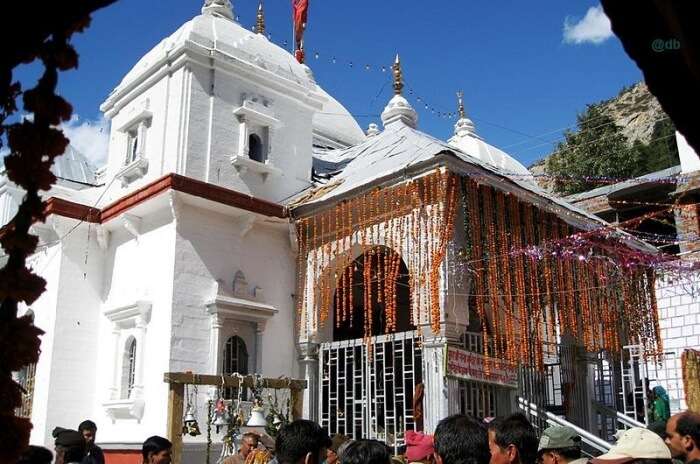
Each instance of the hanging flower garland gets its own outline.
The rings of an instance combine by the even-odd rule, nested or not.
[[[613,352],[619,351],[622,340],[641,341],[648,356],[655,356],[662,352],[655,295],[654,272],[646,264],[651,261],[645,254],[629,248],[613,235],[598,236],[590,232],[577,232],[554,215],[542,212],[510,195],[468,179],[464,190],[470,197],[463,202],[465,210],[465,233],[470,234],[471,251],[467,268],[473,276],[476,293],[476,309],[485,327],[490,327],[495,345],[495,355],[513,365],[521,364],[542,370],[548,344],[558,343],[560,337],[566,334],[578,338],[587,351],[594,352],[603,349]],[[484,340],[488,341],[488,330],[483,330]]]
[[[400,276],[403,257],[407,257],[406,262],[410,290],[411,324],[429,324],[434,332],[440,331],[440,272],[453,231],[458,192],[456,176],[444,170],[437,170],[417,179],[396,186],[374,189],[364,194],[340,203],[333,207],[297,221],[298,252],[297,265],[299,274],[297,307],[301,328],[314,331],[318,323],[324,324],[333,309],[335,325],[353,324],[354,308],[358,302],[362,308],[362,324],[364,337],[369,339],[375,331],[373,309],[377,304],[383,308],[385,324],[381,329],[387,333],[396,330],[397,318],[397,286]],[[356,302],[353,297],[355,266],[362,262],[362,301]],[[352,253],[358,246],[360,250],[360,256],[356,261]]]

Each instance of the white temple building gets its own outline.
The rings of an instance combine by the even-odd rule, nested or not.
[[[395,336],[378,341],[395,360],[412,352],[414,356],[400,371],[407,383],[382,395],[404,395],[404,404],[356,419],[357,430],[336,420],[344,413],[331,397],[349,392],[323,390],[340,375],[325,368],[326,358],[350,347],[362,346],[362,335],[340,339],[332,324],[317,324],[307,308],[305,321],[298,320],[299,306],[313,305],[314,271],[298,258],[298,220],[367,189],[445,169],[463,174],[478,173],[483,183],[512,194],[581,230],[601,225],[601,220],[541,191],[521,163],[484,141],[462,110],[452,138],[446,143],[418,131],[418,115],[399,90],[382,113],[383,131],[373,124],[366,135],[345,108],[317,84],[311,70],[261,34],[249,31],[236,22],[230,0],[207,0],[201,11],[139,60],[100,106],[111,125],[107,167],[97,171],[73,148],[53,166],[60,181],[46,194],[48,221],[34,227],[42,242],[30,265],[48,281],[47,291],[28,309],[43,331],[40,362],[23,376],[32,385],[27,411],[34,425],[30,442],[51,447],[53,427],[75,427],[87,417],[98,423],[98,444],[122,462],[151,434],[166,435],[168,387],[162,374],[188,371],[204,374],[258,373],[264,376],[307,379],[304,413],[332,430],[387,438],[413,425],[412,391],[419,382],[425,385],[425,429],[431,431],[442,416],[459,410],[486,417],[513,409],[517,382],[511,378],[458,380],[441,371],[448,344],[477,348],[479,329],[462,283],[447,278],[448,263],[441,267],[441,333],[426,335],[421,346],[414,345],[415,328],[426,323],[419,318],[408,321],[408,302]],[[0,219],[3,225],[12,219],[22,195],[4,176],[0,176]],[[356,390],[362,404],[378,404],[377,388]],[[186,452],[202,452],[203,439],[186,442]],[[645,244],[630,240],[631,246],[652,252]],[[465,240],[456,233],[454,250]],[[405,249],[397,250],[410,268]],[[391,344],[406,339],[400,350]],[[380,415],[385,425],[372,424]]]

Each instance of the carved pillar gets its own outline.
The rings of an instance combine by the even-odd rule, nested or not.
[[[134,377],[134,384],[131,396],[133,398],[143,398],[143,381],[144,359],[146,352],[145,347],[147,322],[145,314],[141,314],[136,318],[135,327],[137,329],[136,338],[136,363]]]
[[[265,328],[265,323],[256,323],[255,326],[255,365],[254,372],[262,374],[262,367],[263,335]]]
[[[211,316],[210,347],[210,372],[217,374],[221,372],[222,367],[220,357],[221,349],[220,345],[221,341],[221,331],[223,327],[223,318],[217,313],[210,308]]]
[[[318,421],[318,398],[319,382],[318,378],[319,368],[319,364],[318,353],[319,345],[314,342],[307,341],[299,343],[300,353],[301,376],[307,381],[307,387],[304,391],[303,417],[311,420]]]
[[[446,343],[445,337],[441,336],[431,336],[430,327],[426,326],[423,330],[425,336],[422,347],[423,351],[423,381],[425,386],[424,405],[424,432],[430,434],[434,433],[435,428],[440,420],[449,415],[448,396],[448,384],[444,369],[444,355]]]
[[[238,118],[239,124],[239,138],[238,157],[248,157],[248,131],[247,122],[245,116],[239,114]]]
[[[139,123],[137,129],[137,138],[138,142],[137,151],[137,159],[141,158],[145,158],[146,137],[147,133],[147,127],[148,120],[142,119]]]

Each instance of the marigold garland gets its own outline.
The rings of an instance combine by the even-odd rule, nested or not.
[[[489,186],[464,178],[459,182],[454,174],[438,170],[401,184],[372,190],[298,222],[300,280],[305,264],[312,274],[301,282],[298,313],[313,321],[305,327],[315,330],[317,318],[323,324],[334,307],[335,326],[353,325],[356,304],[360,309],[363,336],[367,341],[380,330],[389,334],[397,329],[397,286],[405,263],[409,289],[409,321],[419,329],[426,323],[435,334],[441,330],[440,285],[447,248],[453,237],[455,213],[459,201],[463,208],[469,272],[487,360],[486,371],[490,372],[490,355],[512,365],[521,364],[542,370],[545,356],[553,355],[545,347],[556,344],[564,333],[578,338],[587,351],[619,351],[621,340],[642,340],[647,353],[658,353],[660,348],[653,273],[636,267],[615,266],[625,256],[615,255],[614,238],[600,244],[599,259],[590,261],[584,256],[567,250],[564,245],[580,234],[557,217]],[[373,310],[383,310],[384,327],[375,327]],[[353,287],[360,284],[364,289],[361,301],[353,301]],[[357,264],[362,262],[362,281],[354,283]],[[359,250],[360,259],[356,260],[352,250]],[[515,251],[531,249],[541,251],[524,253]]]

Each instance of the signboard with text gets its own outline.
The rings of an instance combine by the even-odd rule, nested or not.
[[[488,358],[489,366],[487,373],[486,366],[487,358],[481,354],[470,352],[447,345],[445,358],[446,362],[446,375],[461,379],[475,381],[503,386],[517,389],[518,383],[517,371],[516,367],[509,364],[502,360],[492,358]]]

